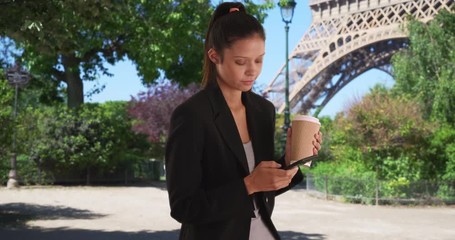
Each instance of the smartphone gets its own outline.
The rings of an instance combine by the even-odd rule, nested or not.
[[[284,168],[286,170],[288,170],[296,166],[301,165],[306,163],[317,159],[318,155],[313,155],[308,157],[307,157],[293,162],[293,163],[289,165]]]

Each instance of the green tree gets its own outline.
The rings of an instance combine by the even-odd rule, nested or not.
[[[64,83],[69,107],[77,107],[83,103],[83,81],[90,81],[98,78],[100,74],[109,75],[105,63],[113,64],[126,58],[132,59],[144,83],[149,84],[161,78],[166,78],[184,85],[191,82],[199,81],[203,57],[202,52],[203,41],[213,7],[210,0],[171,0],[155,1],[133,0],[112,0],[62,1],[58,0],[40,1],[11,1],[1,2],[2,15],[0,13],[0,37],[8,37],[14,40],[23,51],[22,57],[27,64],[30,71],[41,78],[54,82],[56,87]],[[273,6],[272,2],[256,4],[251,1],[245,1],[248,8],[262,20],[265,16],[264,11]]]
[[[424,23],[411,20],[408,26],[410,38],[410,45],[408,49],[396,54],[393,58],[393,65],[396,82],[393,91],[395,95],[401,95],[420,103],[424,106],[424,114],[425,118],[438,123],[439,126],[430,140],[431,144],[429,149],[422,149],[422,151],[428,152],[430,161],[428,162],[437,162],[438,164],[428,166],[428,171],[436,173],[443,179],[451,180],[455,179],[455,146],[453,143],[455,139],[455,13],[445,11],[441,11],[430,23]]]
[[[0,128],[1,126],[0,133],[0,182],[6,181],[10,167],[9,160],[10,162],[10,152],[12,140],[12,127],[13,125],[12,118],[14,91],[12,87],[8,83],[4,77],[5,76],[2,69],[0,67]]]
[[[431,145],[429,149],[426,149],[430,155],[429,159],[433,159],[434,162],[435,160],[442,163],[437,165],[430,166],[432,171],[439,173],[441,179],[455,181],[455,128],[446,124],[443,124],[435,130],[434,136],[432,136],[431,141]]]
[[[425,108],[425,117],[429,119],[434,119],[455,126],[455,13],[451,13],[446,11],[441,11],[431,22],[427,23],[419,22],[415,20],[411,20],[408,26],[410,44],[409,49],[403,51],[397,54],[393,57],[393,66],[396,83],[394,89],[397,95],[403,95],[418,102],[422,103]]]
[[[335,127],[343,131],[342,137],[338,136],[338,140],[341,144],[358,147],[362,154],[362,158],[353,158],[363,162],[370,171],[378,171],[378,177],[389,180],[401,177],[411,180],[434,178],[436,177],[434,173],[430,175],[427,171],[430,164],[437,164],[439,163],[427,160],[427,153],[425,150],[429,145],[429,141],[428,136],[432,135],[432,126],[422,118],[421,108],[419,104],[401,97],[395,97],[391,95],[390,91],[381,86],[377,86],[359,102],[351,106],[346,115],[337,119],[335,123]]]
[[[4,145],[10,143],[11,134],[12,118],[12,110],[14,95],[14,90],[3,77],[4,75],[2,70],[0,68],[0,124],[1,128],[0,135],[0,155],[3,155],[7,152],[5,151],[8,147]]]

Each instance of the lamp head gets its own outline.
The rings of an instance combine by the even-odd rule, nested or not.
[[[293,0],[289,0],[285,1],[286,0],[280,0],[278,4],[279,8],[280,7],[282,19],[286,24],[288,24],[292,22],[292,19],[294,14],[294,10],[297,3]]]

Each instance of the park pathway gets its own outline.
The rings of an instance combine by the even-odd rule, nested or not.
[[[7,240],[93,240],[121,240],[125,239],[138,240],[169,240],[178,239],[179,224],[170,217],[166,191],[161,183],[152,186],[136,187],[37,187],[31,188],[23,187],[17,190],[0,189],[0,240]],[[441,240],[455,240],[455,207],[417,207],[371,206],[343,203],[318,199],[310,196],[303,188],[287,192],[277,198],[273,219],[284,240],[364,240],[389,239],[404,240],[410,239]]]

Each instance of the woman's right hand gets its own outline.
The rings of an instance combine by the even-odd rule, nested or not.
[[[247,189],[248,194],[250,195],[256,192],[277,190],[288,186],[292,179],[299,169],[300,168],[293,168],[288,170],[280,169],[281,165],[273,161],[261,161],[251,173],[251,174],[244,178],[244,182]]]

